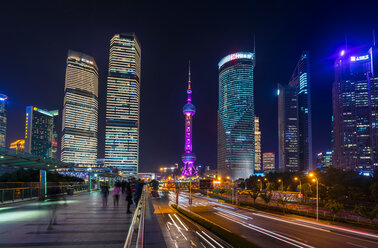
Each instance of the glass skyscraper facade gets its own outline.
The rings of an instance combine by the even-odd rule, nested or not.
[[[2,94],[0,94],[0,147],[6,147],[6,142],[7,124],[7,110],[8,98],[6,95]]]
[[[65,89],[62,124],[62,141],[61,162],[80,164],[96,164],[97,154],[98,110],[98,68],[93,58],[85,54],[70,50],[68,53],[67,62],[65,84]]]
[[[228,176],[232,179],[246,178],[253,174],[255,163],[255,130],[254,126],[255,122],[254,115],[254,79],[255,53],[247,52],[238,52],[225,57],[218,63],[219,73],[219,95],[218,118],[218,173],[224,177]]]
[[[354,170],[362,172],[370,172],[378,168],[378,62],[378,49],[374,46],[366,51],[342,51],[339,57],[335,62],[335,80],[333,84],[333,111],[334,123],[333,128],[334,148],[332,160],[332,165],[338,168],[348,170]]]
[[[25,152],[29,153],[42,158],[52,158],[54,132],[57,132],[54,129],[54,118],[58,118],[57,117],[58,110],[50,111],[44,110],[33,106],[27,106],[26,109],[25,139]]]
[[[138,173],[139,153],[139,130],[140,108],[140,88],[141,66],[141,49],[140,44],[137,38],[134,34],[115,34],[111,40],[110,45],[110,51],[109,68],[107,84],[106,123],[105,146],[105,165],[117,167],[124,172],[136,175]]]
[[[310,72],[309,51],[304,51],[301,56],[290,80],[289,85],[285,86],[279,85],[278,94],[279,144],[279,167],[280,171],[307,171],[313,169],[312,152],[311,96],[310,91]]]

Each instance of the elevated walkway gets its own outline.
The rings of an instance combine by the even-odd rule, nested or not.
[[[133,214],[126,214],[126,205],[125,196],[121,195],[118,207],[114,207],[112,194],[109,195],[108,203],[108,207],[103,207],[100,192],[93,192],[89,193],[83,193],[58,199],[41,202],[33,202],[0,208],[0,247],[109,247],[123,247]],[[49,223],[54,214],[56,217],[56,223],[49,228]]]

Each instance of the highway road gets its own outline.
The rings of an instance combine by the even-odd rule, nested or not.
[[[330,247],[334,248],[359,247],[378,247],[378,233],[373,231],[368,231],[352,227],[331,225],[306,219],[283,216],[260,211],[256,211],[248,210],[221,203],[216,200],[198,195],[194,195],[192,205],[189,205],[188,193],[182,192],[179,198],[179,205],[192,211],[220,225],[233,232],[238,234],[262,247],[304,247],[308,248],[317,247]],[[170,193],[170,199],[171,203],[175,203],[175,195]]]
[[[154,209],[154,213],[157,217],[165,240],[168,248],[203,248],[207,247],[214,248],[229,248],[233,247],[229,245],[221,239],[200,226],[194,223],[183,216],[173,209],[169,207],[169,197],[160,197],[162,198],[152,199]]]

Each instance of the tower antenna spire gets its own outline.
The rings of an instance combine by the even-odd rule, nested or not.
[[[191,74],[190,65],[190,61],[189,59],[189,63],[188,78],[188,90],[191,90]]]
[[[255,38],[255,34],[254,32],[253,38],[254,42],[254,46],[253,51],[255,54],[256,50],[256,43]]]
[[[375,29],[372,30],[373,38],[373,46],[377,45],[376,44],[375,37]]]

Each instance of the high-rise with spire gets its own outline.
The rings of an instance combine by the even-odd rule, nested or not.
[[[184,106],[183,109],[183,113],[185,117],[185,144],[184,153],[181,158],[184,164],[184,167],[182,173],[183,176],[188,177],[193,176],[198,174],[194,166],[194,163],[196,159],[196,155],[193,153],[192,148],[192,117],[195,115],[196,111],[195,106],[190,102],[192,102],[191,97],[192,92],[191,87],[191,80],[190,75],[191,77],[190,66],[190,61],[189,63],[188,85],[187,94],[187,102]]]
[[[140,44],[135,34],[115,34],[111,40],[110,45],[109,69],[107,83],[106,121],[105,146],[105,165],[115,167],[123,171],[128,174],[135,175],[138,173],[139,154],[139,129],[140,107],[140,88],[141,66],[141,51]]]

